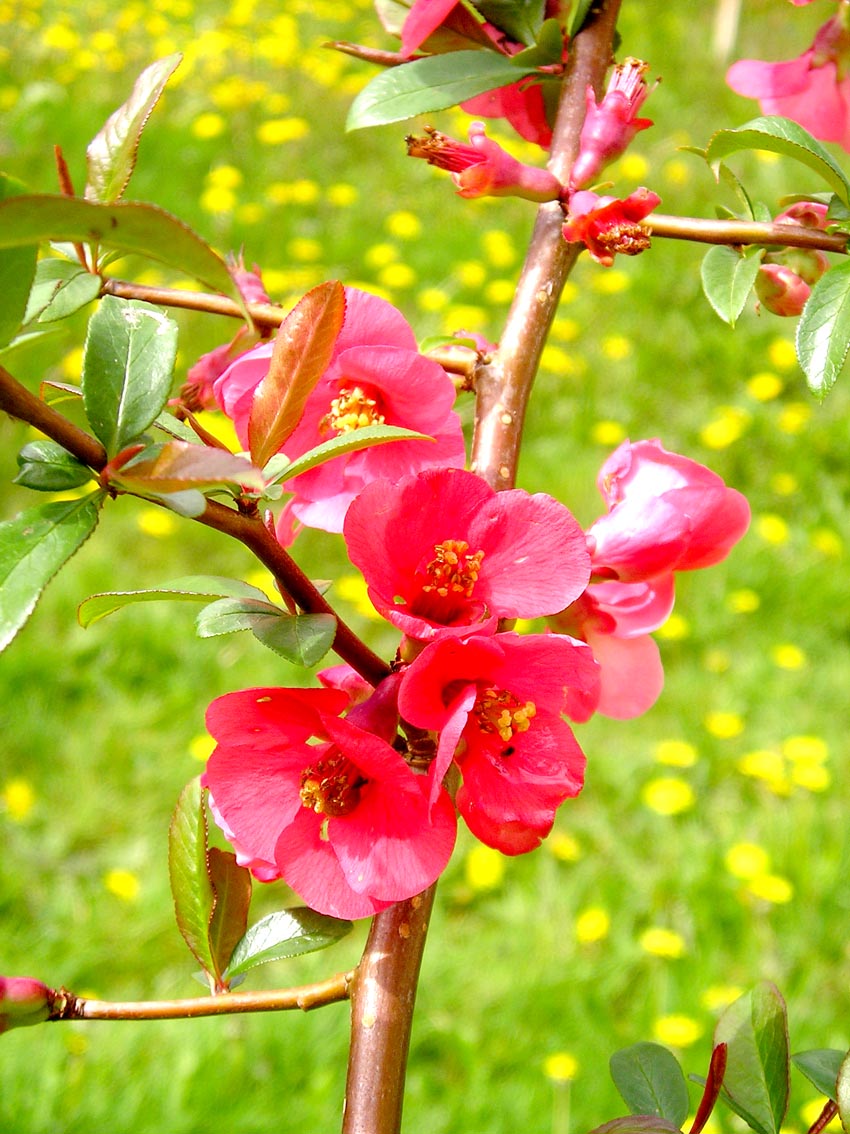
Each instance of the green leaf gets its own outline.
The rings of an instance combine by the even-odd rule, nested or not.
[[[614,1119],[593,1129],[589,1134],[681,1134],[680,1128],[669,1120],[653,1115],[632,1115]]]
[[[110,484],[141,495],[178,493],[188,488],[208,489],[218,485],[232,485],[241,490],[261,492],[265,483],[261,470],[255,467],[245,458],[225,450],[177,440],[150,444],[109,475]]]
[[[722,1097],[732,1108],[757,1134],[778,1134],[787,1109],[789,1086],[789,1065],[787,1019],[784,1001],[775,986],[763,981],[731,1005],[719,1019],[715,1032],[715,1044],[727,1043],[727,1064]]]
[[[196,627],[199,636],[205,638],[251,629],[258,621],[270,619],[276,621],[286,616],[282,610],[264,598],[223,597],[205,607],[197,616]]]
[[[431,56],[388,69],[376,76],[356,97],[350,109],[346,125],[348,131],[396,122],[421,114],[448,108],[474,96],[518,81],[524,73],[503,56],[488,50],[469,50]]]
[[[300,420],[308,397],[327,368],[345,315],[345,293],[342,284],[337,281],[330,281],[319,285],[307,293],[286,316],[276,334],[268,371],[255,390],[248,423],[249,450],[255,464],[261,468],[279,450]]]
[[[40,324],[57,321],[72,314],[97,298],[102,286],[102,278],[83,269],[79,263],[57,257],[48,257],[39,261],[24,318],[27,324],[36,318]]]
[[[594,0],[578,0],[574,8],[571,13],[571,18],[569,30],[569,34],[571,38],[577,35],[582,28],[593,5]]]
[[[835,1088],[839,1115],[845,1134],[850,1134],[850,1054],[843,1059],[840,1067]]]
[[[145,602],[166,600],[208,602],[210,598],[239,597],[267,601],[264,592],[242,581],[223,577],[198,575],[179,578],[156,588],[133,591],[99,593],[88,598],[78,608],[78,620],[84,628],[128,605]]]
[[[333,614],[320,613],[281,617],[276,622],[266,621],[258,622],[251,627],[254,636],[264,645],[293,663],[311,667],[323,658],[331,648],[336,635],[337,621]]]
[[[275,475],[270,483],[287,481],[338,456],[380,444],[402,440],[417,440],[434,441],[431,437],[401,427],[384,425],[370,425],[340,434],[321,444],[290,463]]]
[[[245,868],[238,865],[235,854],[211,846],[207,852],[207,869],[214,895],[214,904],[208,928],[208,937],[217,982],[224,986],[222,975],[229,964],[235,948],[246,932],[252,893],[251,873]]]
[[[845,1050],[833,1049],[813,1049],[792,1055],[791,1059],[795,1067],[815,1086],[818,1091],[834,1102],[838,1101],[836,1095],[836,1085],[841,1068],[847,1054]]]
[[[139,75],[128,100],[112,114],[86,150],[88,180],[85,191],[85,198],[108,203],[116,201],[122,196],[135,166],[137,151],[142,132],[168,80],[183,58],[178,52],[152,64]]]
[[[0,202],[0,248],[9,248],[55,241],[90,244],[136,254],[165,264],[215,290],[231,297],[244,311],[244,301],[224,261],[201,238],[174,216],[152,205],[127,202],[107,204],[59,195],[23,195]]]
[[[52,577],[88,538],[96,526],[103,496],[100,492],[83,498],[46,504],[26,511],[15,518],[0,524],[0,650],[4,649],[28,619],[45,587]]]
[[[789,119],[778,117],[759,117],[734,129],[719,131],[713,135],[705,152],[705,158],[713,167],[728,154],[742,150],[762,150],[791,157],[807,166],[818,174],[844,202],[850,201],[850,183],[840,167],[825,148],[803,128]]]
[[[761,262],[761,250],[745,256],[732,249],[721,244],[710,249],[703,259],[701,267],[701,276],[704,293],[717,314],[727,323],[734,326],[745,305],[757,277]]]
[[[19,470],[13,482],[38,491],[58,492],[79,487],[93,479],[93,471],[79,461],[54,441],[45,439],[31,442],[24,446],[18,455],[17,460]]]
[[[207,818],[200,778],[196,777],[186,785],[178,799],[169,827],[168,852],[169,875],[178,927],[188,947],[204,971],[213,977],[217,974],[208,933],[215,904],[215,896],[207,865]]]
[[[199,637],[211,637],[248,629],[264,645],[293,663],[311,667],[322,658],[332,646],[336,631],[336,618],[330,614],[305,614],[294,616],[268,601],[239,597],[219,599],[201,611],[195,623]]]
[[[843,366],[850,348],[850,261],[845,261],[829,269],[813,287],[797,327],[796,344],[798,359],[812,393],[820,400],[831,390]]]
[[[507,34],[509,38],[515,42],[530,45],[536,42],[544,20],[545,0],[477,0],[476,7],[485,20]],[[560,52],[556,61],[560,62]]]
[[[550,18],[543,23],[535,43],[510,58],[514,66],[538,68],[562,63],[564,42],[560,23],[554,18]]]
[[[610,1059],[610,1073],[619,1092],[633,1114],[652,1114],[668,1120],[679,1128],[689,1113],[689,1096],[683,1072],[677,1060],[668,1049],[655,1043],[641,1042],[617,1052]]]
[[[84,349],[82,382],[84,406],[92,430],[112,457],[141,435],[157,417],[169,396],[177,346],[177,325],[161,310],[143,302],[106,296],[90,319]]]
[[[228,980],[262,964],[291,957],[325,948],[347,935],[353,927],[353,922],[333,918],[304,907],[299,907],[267,915],[250,928],[236,947],[225,975]]]
[[[0,306],[0,347],[4,347],[14,339],[24,321],[28,298],[36,269],[37,251],[33,248],[10,248],[0,253],[0,295],[2,299]],[[0,173],[0,200],[24,191],[23,184],[5,175]]]

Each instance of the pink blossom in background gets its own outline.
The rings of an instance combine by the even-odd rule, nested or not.
[[[520,162],[487,136],[484,123],[474,121],[469,128],[469,144],[459,142],[432,128],[426,127],[424,136],[407,136],[408,156],[421,158],[442,169],[449,171],[461,197],[474,198],[485,196],[514,196],[538,202],[559,199],[562,187],[556,177],[547,170]]]
[[[345,318],[328,368],[307,400],[302,418],[284,445],[286,455],[293,460],[326,440],[367,425],[379,423],[407,427],[435,440],[398,441],[343,455],[285,483],[285,488],[294,494],[278,525],[278,536],[284,544],[291,542],[292,522],[339,533],[349,504],[365,485],[380,477],[398,477],[432,466],[460,467],[465,463],[465,447],[460,421],[453,409],[456,388],[439,363],[419,354],[413,331],[400,312],[384,299],[347,286]],[[267,372],[273,346],[268,342],[238,359],[215,383],[214,390],[219,406],[233,419],[240,441],[247,446],[247,427],[254,391]]]
[[[586,92],[586,116],[581,130],[579,152],[570,174],[570,186],[575,189],[593,182],[604,168],[623,153],[639,131],[652,126],[652,120],[635,116],[650,92],[643,77],[649,64],[630,58],[622,64],[615,67],[606,92],[598,104],[593,89],[588,85]]]
[[[454,759],[464,779],[455,801],[471,832],[483,842],[509,855],[533,850],[550,831],[558,805],[581,790],[586,760],[571,730],[561,717],[569,688],[591,692],[598,681],[597,668],[588,647],[565,636],[545,634],[520,635],[510,632],[487,637],[444,638],[427,646],[403,673],[398,705],[403,718],[415,726],[440,732],[437,756],[430,773],[435,790]]]
[[[259,340],[266,336],[251,327],[243,324],[229,343],[224,344],[201,356],[187,372],[187,380],[181,391],[181,401],[191,411],[215,409],[214,383],[235,360],[256,345]],[[240,254],[239,258],[229,257],[228,264],[233,278],[245,302],[249,304],[270,304],[271,300],[265,290],[257,264],[251,271],[247,270]]]
[[[347,707],[348,695],[335,690],[262,688],[226,694],[212,702],[207,712],[207,726],[217,743],[201,782],[209,788],[211,810],[235,849],[238,861],[263,881],[282,877],[312,909],[341,918],[363,918],[426,889],[443,871],[453,849],[456,826],[454,807],[443,789],[431,793],[428,778],[415,775],[389,743],[337,715]]]
[[[575,721],[585,721],[595,712],[617,719],[631,719],[644,713],[655,703],[663,687],[664,677],[658,646],[649,635],[667,620],[674,604],[674,584],[672,572],[648,582],[621,583],[611,582],[592,583],[570,607],[548,620],[551,627],[559,633],[567,633],[587,643],[599,667],[599,685],[590,691],[570,690],[566,712]]]
[[[780,116],[792,119],[820,140],[837,143],[850,152],[850,33],[845,24],[847,11],[843,10],[819,29],[811,47],[796,59],[778,62],[740,60],[730,67],[726,76],[727,83],[738,94],[758,100],[763,114]]]
[[[584,243],[595,261],[603,266],[609,267],[613,264],[615,254],[636,255],[650,246],[650,234],[640,223],[660,204],[660,197],[649,189],[639,188],[623,200],[608,196],[600,196],[588,190],[578,190],[569,198],[567,217],[561,233],[568,243]]]
[[[592,525],[587,534],[595,578],[642,582],[672,571],[697,569],[721,562],[749,527],[750,511],[747,501],[739,492],[726,486],[721,478],[697,462],[664,449],[656,439],[633,443],[626,441],[605,461],[597,481],[609,511]]]
[[[427,641],[439,636],[494,632],[499,618],[534,617],[561,610],[585,589],[591,569],[584,534],[569,510],[550,496],[513,490],[496,493],[482,478],[460,469],[432,469],[396,482],[376,481],[355,499],[345,519],[344,536],[352,562],[363,572],[371,602],[383,616],[410,638]]]

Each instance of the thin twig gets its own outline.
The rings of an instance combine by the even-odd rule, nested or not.
[[[276,1011],[299,1009],[306,1011],[349,998],[354,972],[349,970],[313,984],[269,991],[221,994],[217,996],[157,1001],[103,1001],[78,997],[64,989],[54,992],[53,1007],[49,1019],[54,1021],[75,1020],[131,1020],[184,1019],[242,1013]]]

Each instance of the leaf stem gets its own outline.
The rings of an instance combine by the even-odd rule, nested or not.
[[[78,997],[64,989],[54,991],[50,1020],[132,1020],[183,1019],[241,1013],[291,1010],[296,1009],[306,1011],[349,998],[354,972],[348,971],[312,984],[268,991],[220,994],[215,996],[157,1001],[104,1001]]]

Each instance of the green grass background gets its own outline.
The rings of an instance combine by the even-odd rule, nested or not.
[[[734,333],[717,319],[699,292],[700,247],[658,241],[650,253],[603,271],[583,256],[568,287],[532,400],[519,478],[523,488],[556,494],[587,524],[600,512],[595,472],[620,437],[652,437],[713,467],[752,501],[753,530],[724,564],[679,581],[676,614],[660,636],[667,686],[657,706],[636,722],[593,721],[577,730],[589,759],[586,791],[560,811],[555,836],[535,854],[512,860],[483,859],[464,836],[439,890],[416,1012],[405,1115],[408,1132],[494,1134],[584,1131],[624,1110],[606,1074],[611,1051],[642,1039],[672,1038],[688,1071],[705,1072],[714,1022],[724,1001],[763,977],[777,982],[789,1001],[793,1050],[850,1043],[847,775],[848,601],[848,381],[821,407],[810,398],[792,354],[794,323],[748,309]],[[60,143],[81,191],[85,146],[146,64],[178,49],[186,58],[146,131],[129,195],[173,210],[222,251],[240,248],[263,268],[270,293],[286,304],[326,277],[381,291],[403,310],[421,337],[465,327],[498,339],[534,211],[523,201],[460,201],[444,176],[404,157],[404,125],[344,135],[345,110],[372,70],[321,45],[334,38],[388,46],[366,0],[100,2],[0,1],[0,166],[38,191],[55,191],[51,146]],[[179,790],[200,769],[205,704],[230,688],[309,681],[246,636],[198,641],[191,607],[156,603],[81,630],[75,605],[98,589],[133,589],[197,571],[252,577],[248,553],[185,521],[150,534],[152,508],[125,498],[107,506],[100,529],[46,593],[30,623],[0,661],[0,969],[110,999],[194,996],[193,964],[173,921],[166,865],[167,822]],[[252,1134],[338,1129],[348,1018],[339,1005],[311,1013],[184,1022],[62,1024],[4,1035],[0,1049],[0,1130],[23,1133]],[[660,192],[663,212],[711,216],[716,203],[733,204],[686,145],[704,146],[714,128],[742,123],[758,110],[726,89],[712,47],[713,5],[625,3],[621,23],[624,51],[646,58],[663,81],[644,111],[656,121],[612,172],[618,195],[644,183]],[[763,0],[746,5],[735,54],[782,58],[801,52],[824,13]],[[25,382],[78,379],[84,318],[60,326],[46,343],[3,360]],[[332,951],[257,971],[253,988],[300,983],[355,964],[366,930],[364,924]],[[784,193],[821,189],[801,166],[749,157],[734,165],[772,207]],[[314,577],[352,577],[339,539],[305,532],[296,553]],[[181,314],[180,378],[198,355],[233,333],[221,319]],[[333,593],[352,622],[387,657],[395,638],[338,585]],[[805,1129],[814,1091],[795,1075],[788,1129]],[[27,431],[2,421],[2,472],[7,482]],[[254,918],[293,899],[278,885],[256,888]],[[142,263],[122,265],[130,279],[176,284],[175,278]],[[465,118],[449,112],[423,120],[461,137]],[[21,489],[5,489],[3,514],[37,502]],[[667,957],[643,935],[651,928],[671,931]],[[526,159],[535,155],[496,126],[492,132]],[[561,1054],[573,1081],[559,1083],[550,1056]],[[755,865],[741,874],[741,843]]]

